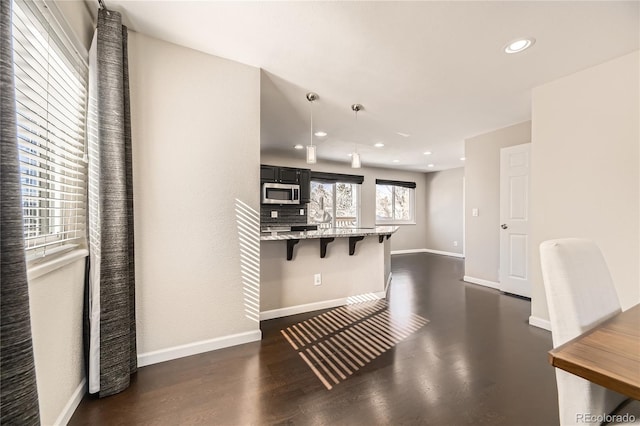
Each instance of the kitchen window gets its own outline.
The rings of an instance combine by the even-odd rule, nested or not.
[[[86,246],[85,239],[86,205],[85,117],[88,63],[85,50],[70,40],[70,30],[63,29],[64,20],[54,4],[41,1],[15,1],[13,3],[12,29],[15,78],[18,145],[20,165],[25,247],[28,261]]]
[[[358,227],[360,223],[360,190],[363,180],[362,176],[343,175],[327,173],[311,172],[311,194],[308,206],[308,223],[317,224],[320,228],[341,227]]]
[[[396,224],[415,224],[415,182],[394,181],[378,179],[376,181],[376,223],[381,225]]]

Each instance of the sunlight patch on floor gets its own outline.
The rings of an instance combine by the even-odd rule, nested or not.
[[[281,330],[283,336],[295,350],[324,385],[329,390],[412,334],[428,323],[425,318],[414,314],[397,319],[390,313],[388,304],[384,299],[354,303],[336,308]]]

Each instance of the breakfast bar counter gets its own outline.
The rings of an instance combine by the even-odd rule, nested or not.
[[[305,231],[263,231],[261,237],[261,241],[267,241],[293,239],[306,239],[329,238],[335,238],[357,236],[390,235],[397,231],[398,226],[377,226],[372,228],[330,228]]]
[[[287,241],[287,260],[293,260],[293,248],[300,240],[311,239],[320,239],[320,258],[326,257],[327,246],[337,238],[349,238],[349,255],[354,255],[357,242],[362,241],[364,237],[373,236],[378,236],[379,243],[382,243],[384,238],[388,239],[399,228],[396,226],[378,226],[371,228],[330,228],[313,230],[297,231],[263,231],[261,235],[261,241],[276,241],[283,240]]]
[[[370,228],[332,228],[303,231],[269,231],[263,228],[260,247],[260,302],[261,320],[333,307],[357,301],[384,298],[391,279],[390,254],[390,238],[397,230],[398,226],[378,226]]]

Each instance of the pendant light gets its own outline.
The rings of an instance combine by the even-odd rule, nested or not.
[[[306,93],[306,98],[310,104],[310,144],[306,148],[306,160],[307,164],[314,164],[317,162],[316,151],[316,146],[313,145],[313,102],[318,99],[318,95],[312,92]]]
[[[351,168],[361,168],[361,164],[359,152],[358,154],[357,150],[357,143],[355,143],[354,152],[352,153],[351,160]],[[355,113],[356,119],[356,124],[357,122],[357,116],[359,111],[363,109],[363,106],[360,104],[353,104],[352,103],[351,108]]]

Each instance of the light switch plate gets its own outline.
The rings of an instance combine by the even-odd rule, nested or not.
[[[271,211],[271,218],[278,218],[278,212],[276,211]]]
[[[475,217],[479,216],[479,212],[478,208],[473,208],[472,211],[472,216]]]
[[[302,217],[305,213],[305,210],[304,209],[300,209],[300,214]]]

